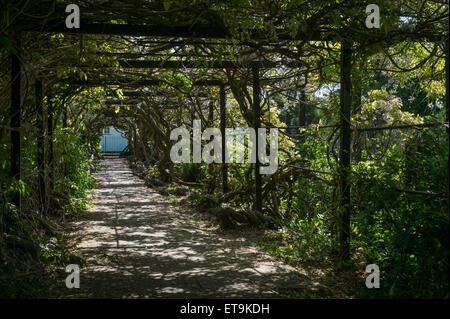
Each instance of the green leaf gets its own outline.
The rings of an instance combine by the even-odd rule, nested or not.
[[[164,0],[163,3],[164,8],[167,12],[170,8],[171,4],[170,5],[170,0]]]

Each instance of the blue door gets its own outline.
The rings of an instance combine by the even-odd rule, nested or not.
[[[108,127],[103,130],[103,134],[101,138],[101,152],[121,152],[127,147],[128,143],[126,136],[123,132],[112,127]]]

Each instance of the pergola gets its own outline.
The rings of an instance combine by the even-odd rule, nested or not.
[[[348,248],[348,239],[351,209],[349,174],[351,167],[351,92],[351,43],[329,35],[324,35],[319,32],[311,34],[303,34],[299,32],[296,36],[282,35],[279,39],[293,41],[328,41],[341,42],[340,75],[340,106],[339,181],[341,214],[343,246]],[[29,28],[27,32],[109,35],[143,37],[181,38],[185,43],[194,43],[200,39],[226,39],[232,36],[228,31],[218,28],[195,26],[190,28],[143,25],[115,24],[82,24],[79,29],[67,29],[62,20],[35,27]],[[11,154],[11,170],[16,179],[20,179],[20,139],[21,89],[21,64],[19,56],[12,55],[11,76],[12,81],[11,92],[11,139],[12,143]],[[252,70],[253,100],[253,128],[257,131],[261,126],[260,102],[261,95],[260,68],[273,68],[283,65],[287,67],[298,67],[298,63],[293,62],[253,61],[244,62],[230,61],[208,61],[208,68],[223,69],[247,68]],[[138,60],[119,60],[120,66],[125,68],[142,69],[167,69],[196,68],[200,65],[194,61],[160,61]],[[420,39],[426,39],[430,41],[446,41],[446,84],[446,105],[447,123],[430,123],[421,127],[441,125],[446,126],[448,133],[449,83],[449,68],[448,39],[443,36],[432,36],[413,32],[402,34],[401,41],[414,41]],[[134,87],[157,86],[162,82],[155,80],[109,79],[105,81],[78,80],[66,82],[75,85],[98,86],[114,85],[129,85]],[[217,80],[202,80],[193,85],[218,86],[220,90],[220,129],[223,137],[225,135],[226,121],[225,107],[226,103],[225,86],[228,84]],[[259,173],[260,163],[257,155],[254,169],[255,179],[255,210],[262,211],[262,181]],[[222,163],[222,189],[225,194],[228,190],[227,177],[227,164]],[[38,112],[42,113],[42,90],[38,81],[36,88],[36,95],[38,103]],[[373,127],[358,130],[383,130],[400,129],[410,127],[401,125],[393,127]],[[373,39],[377,41],[388,39],[391,35],[373,31]],[[253,39],[265,39],[265,33],[259,29],[251,32]],[[225,139],[222,138],[222,159],[225,159]],[[43,159],[42,153],[38,162],[38,166],[43,166]],[[19,205],[21,204],[17,193],[14,202]],[[138,93],[131,93],[128,97],[139,97]],[[38,125],[43,129],[42,120]],[[348,255],[348,251],[344,251],[344,255]],[[42,139],[38,144],[43,145]],[[292,166],[299,169],[306,168]]]

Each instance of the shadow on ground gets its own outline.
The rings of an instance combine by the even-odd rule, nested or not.
[[[213,234],[199,227],[193,222],[189,220],[189,216],[178,211],[159,194],[148,187],[126,167],[123,159],[110,157],[102,161],[102,171],[94,175],[99,183],[99,188],[93,191],[93,206],[82,220],[72,223],[69,238],[78,248],[78,253],[87,260],[87,266],[81,269],[79,289],[66,289],[64,279],[59,280],[62,287],[56,297],[89,298],[285,298],[284,291],[301,291],[311,284],[306,277],[293,268],[278,261],[244,238],[239,238],[230,234]]]

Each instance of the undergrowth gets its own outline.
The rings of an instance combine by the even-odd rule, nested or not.
[[[1,168],[0,227],[1,231],[0,244],[0,298],[42,298],[49,297],[54,271],[58,269],[62,269],[69,264],[77,264],[81,266],[85,264],[84,260],[73,251],[67,247],[64,241],[61,228],[67,219],[75,219],[83,215],[89,205],[88,190],[96,186],[93,177],[89,174],[90,157],[82,141],[80,134],[66,129],[58,128],[55,133],[56,137],[54,145],[55,155],[62,160],[54,166],[54,192],[49,200],[49,208],[44,214],[38,211],[37,184],[36,174],[26,174],[34,171],[36,146],[33,142],[24,143],[24,148],[29,148],[31,152],[24,152],[22,172],[23,179],[17,184],[7,173],[9,166],[7,152],[0,151],[0,159],[4,164]],[[10,194],[18,190],[22,198],[21,210],[9,203]]]

